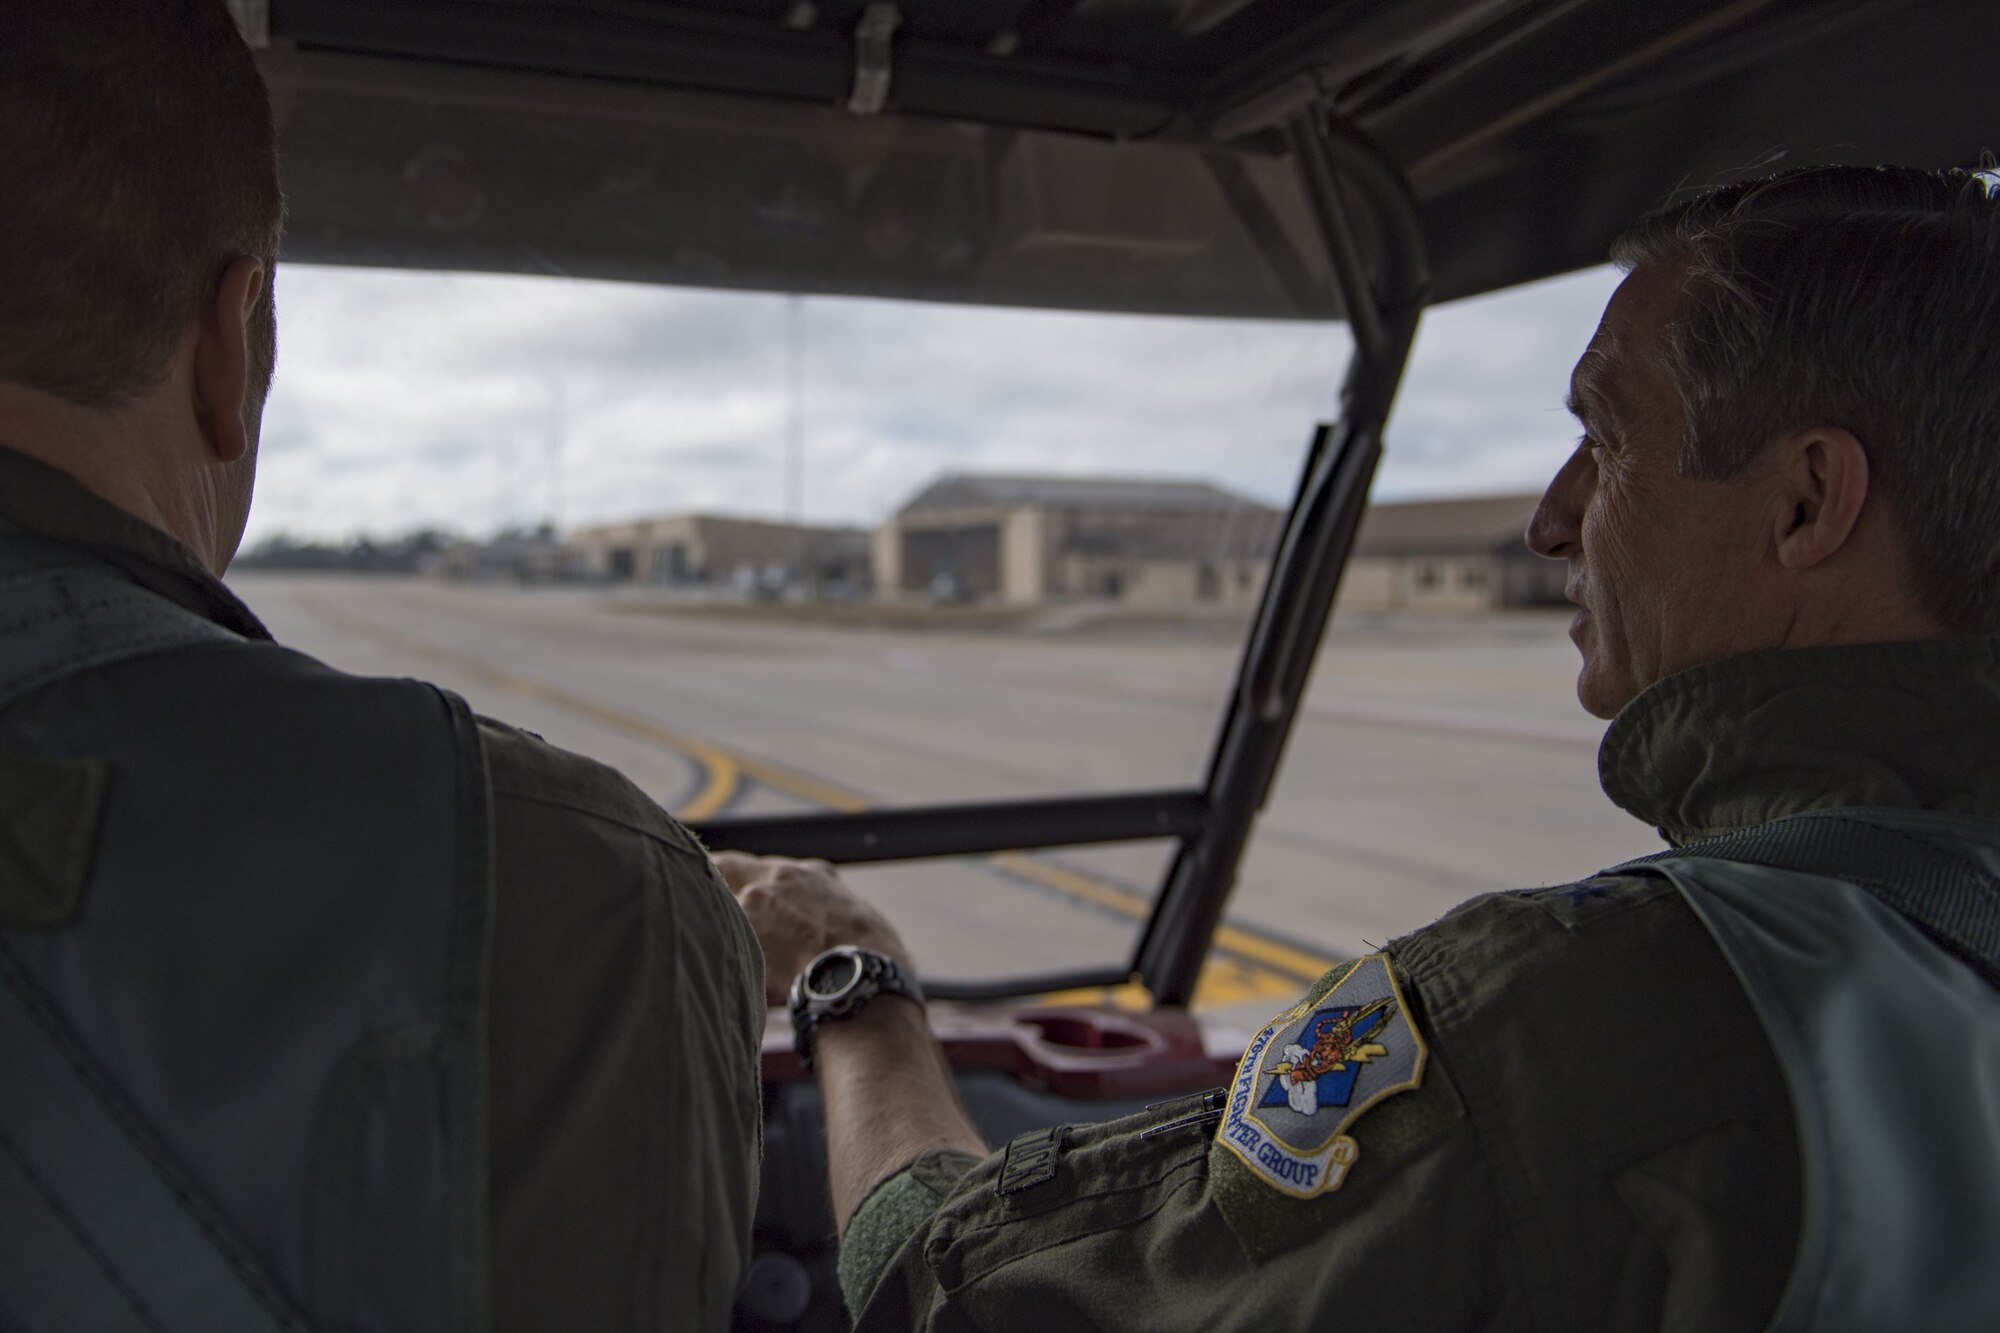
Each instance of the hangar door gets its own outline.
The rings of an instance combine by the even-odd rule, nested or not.
[[[932,591],[944,596],[969,599],[996,597],[1000,590],[1000,530],[997,524],[907,531],[902,534],[902,587],[909,591]]]

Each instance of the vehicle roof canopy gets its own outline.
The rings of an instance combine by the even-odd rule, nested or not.
[[[1432,261],[1435,300],[1464,296],[1599,262],[1617,230],[1678,190],[1817,161],[1975,166],[1983,151],[2000,9],[1988,0],[962,0],[887,5],[835,0],[270,0],[265,65],[279,119],[292,224],[285,257],[316,262],[550,273],[670,283],[1057,307],[1288,318],[1340,315],[1326,250],[1285,150],[1284,126],[1322,104],[1373,140],[1412,183]]]

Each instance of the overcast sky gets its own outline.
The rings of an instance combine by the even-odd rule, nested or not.
[[[784,515],[789,327],[801,321],[805,518],[873,525],[939,474],[955,469],[1207,478],[1274,503],[1288,498],[1312,422],[1331,413],[1348,342],[1340,327],[1000,311],[877,301],[748,295],[545,278],[391,272],[287,265],[279,273],[281,349],[277,384],[268,409],[251,543],[278,532],[325,538],[438,526],[474,534],[551,518],[566,526],[653,513],[695,510],[778,517]],[[1576,432],[1560,406],[1568,372],[1617,278],[1601,268],[1429,312],[1393,418],[1377,494],[1398,498],[1538,490],[1571,447]]]

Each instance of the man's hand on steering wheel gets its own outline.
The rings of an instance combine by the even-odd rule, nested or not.
[[[886,918],[849,888],[827,862],[723,852],[715,857],[716,864],[752,925],[764,953],[766,999],[772,1005],[783,1003],[792,980],[820,953],[840,945],[856,945],[888,955],[909,969],[908,950]]]

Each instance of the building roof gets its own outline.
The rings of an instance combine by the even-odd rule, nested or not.
[[[1261,510],[1269,506],[1205,482],[1109,477],[1047,476],[952,473],[944,476],[917,494],[900,512],[958,508],[1017,507],[1081,510],[1126,510],[1215,512],[1246,508]]]
[[[1362,557],[1402,555],[1489,552],[1520,544],[1540,497],[1534,493],[1473,498],[1373,504],[1367,509],[1356,541],[1355,554]]]
[[[868,530],[856,527],[790,523],[778,520],[698,512],[683,512],[647,516],[577,527],[567,534],[573,540],[621,540],[646,539],[663,532],[692,530],[707,525],[779,533],[797,532],[809,535],[839,538],[867,538]]]

